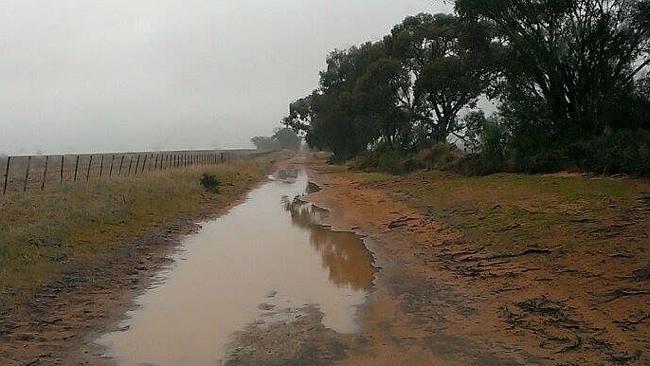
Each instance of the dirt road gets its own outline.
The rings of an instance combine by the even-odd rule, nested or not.
[[[650,295],[648,256],[648,207],[642,196],[633,210],[590,229],[589,233],[605,234],[609,239],[605,242],[576,234],[572,241],[586,243],[580,246],[558,245],[554,236],[549,236],[546,241],[493,247],[468,237],[463,230],[442,220],[444,216],[407,191],[412,179],[391,178],[378,184],[363,173],[355,173],[313,162],[309,168],[313,180],[323,188],[320,192],[310,195],[309,200],[331,211],[330,220],[335,228],[363,233],[380,269],[375,281],[375,289],[360,312],[363,328],[360,335],[344,339],[346,355],[339,363],[343,365],[604,365],[650,365]],[[580,217],[588,213],[577,207],[572,214],[578,222],[595,222]],[[418,181],[423,190],[432,182]],[[607,211],[601,211],[602,218],[607,217]],[[516,235],[510,241],[521,241]],[[474,199],[482,199],[478,192]],[[627,218],[625,226],[619,222]]]
[[[346,266],[351,252],[364,259],[354,238],[343,240],[346,250],[336,245],[318,247],[314,235],[323,240],[330,232],[318,230],[304,245],[313,245],[333,283],[367,289],[367,300],[355,310],[359,330],[352,332],[338,332],[327,324],[327,311],[315,303],[287,309],[271,304],[276,295],[274,291],[258,306],[261,314],[281,321],[256,320],[231,335],[224,365],[567,365],[650,365],[650,259],[647,252],[650,229],[650,183],[645,181],[609,181],[584,178],[500,176],[467,179],[426,172],[400,177],[354,172],[313,159],[296,158],[282,164],[287,169],[307,169],[310,194],[302,198],[328,211],[322,220],[336,231],[353,231],[360,235],[374,260],[375,271]],[[115,361],[101,358],[102,352],[94,342],[101,332],[114,327],[135,296],[161,266],[173,245],[156,250],[143,241],[133,259],[113,267],[113,272],[121,273],[111,285],[108,272],[94,273],[102,279],[77,286],[73,277],[63,286],[47,289],[28,324],[10,323],[15,327],[1,329],[12,337],[14,347],[24,347],[32,364],[111,364]],[[151,242],[176,244],[193,226],[187,224],[159,233]],[[291,215],[290,222],[302,230],[310,227],[298,211],[285,208]],[[374,272],[374,280],[369,290],[366,285]],[[288,208],[291,197],[285,197]]]

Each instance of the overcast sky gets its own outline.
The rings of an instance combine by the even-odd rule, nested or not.
[[[0,0],[0,153],[12,154],[94,152],[248,147],[253,135],[269,135],[287,111],[289,102],[305,95],[317,87],[318,73],[324,66],[325,55],[334,48],[344,48],[368,40],[377,40],[407,15],[425,11],[432,12],[451,11],[451,5],[439,0],[82,0]]]

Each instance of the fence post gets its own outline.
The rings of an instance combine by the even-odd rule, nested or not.
[[[122,154],[121,159],[118,172],[118,177],[121,177],[121,175],[123,164],[124,163],[125,155],[123,155]]]
[[[90,181],[89,180],[91,168],[93,159],[93,155],[91,154],[89,159],[88,168],[87,166],[86,182]]]
[[[140,174],[144,174],[144,171],[146,166],[148,155],[149,154],[145,154],[143,163],[142,168]]]
[[[43,191],[45,187],[45,184],[47,176],[47,172],[49,160],[49,155],[45,157],[45,162],[42,181],[41,187],[41,191]]]
[[[104,156],[102,153],[100,163],[100,170],[99,177],[101,178],[103,174],[103,166],[104,160]]]
[[[130,158],[129,167],[128,171],[127,176],[130,176],[132,167],[133,160],[133,156],[131,154]]]
[[[61,156],[60,171],[60,184],[64,183],[63,182],[63,172],[65,159],[65,155],[63,155]]]
[[[109,175],[109,179],[112,178],[112,174],[114,165],[115,155],[113,154],[112,156],[110,168]]]
[[[8,181],[10,164],[11,160],[11,156],[8,156],[7,159],[7,163],[6,163],[4,180],[3,191],[3,195],[7,194],[6,193]]]
[[[74,182],[78,181],[77,180],[78,172],[79,163],[80,159],[80,155],[77,155],[76,158],[75,166],[74,177]]]
[[[137,175],[139,168],[140,156],[138,153],[137,157],[136,166],[135,165],[134,175]]]
[[[23,192],[26,192],[28,183],[29,173],[31,162],[32,157],[28,155],[28,159],[26,169],[25,180],[23,190]]]
[[[157,155],[156,153],[155,158],[154,170],[156,170],[158,166],[158,153]]]

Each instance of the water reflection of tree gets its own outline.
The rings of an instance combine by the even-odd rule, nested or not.
[[[371,284],[373,277],[372,258],[370,254],[365,248],[361,240],[356,234],[348,232],[337,232],[318,226],[322,210],[298,200],[291,202],[285,201],[285,208],[291,213],[293,224],[310,231],[310,245],[320,253],[323,265],[329,272],[329,279],[338,286],[346,286],[356,290],[367,289]]]

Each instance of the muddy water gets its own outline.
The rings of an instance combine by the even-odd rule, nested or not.
[[[373,277],[372,259],[357,236],[351,233],[334,232],[317,225],[325,212],[294,198],[304,192],[307,185],[306,175],[283,172],[277,178],[250,193],[247,201],[219,219],[205,223],[199,233],[188,238],[172,267],[160,275],[157,284],[137,299],[137,308],[129,313],[120,330],[101,337],[97,342],[107,348],[107,355],[122,365],[219,365],[224,358],[233,333],[263,319],[273,319],[268,313],[282,309],[299,309],[312,304],[317,306],[324,315],[323,324],[340,333],[356,332],[356,307],[363,302]]]

